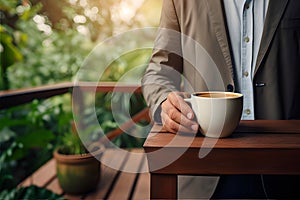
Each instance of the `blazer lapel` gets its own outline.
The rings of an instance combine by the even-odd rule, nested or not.
[[[230,50],[230,45],[225,25],[224,12],[222,1],[223,0],[206,0],[211,23],[215,31],[215,33],[218,43],[223,55],[226,64],[225,68],[229,69],[230,75],[233,80],[234,75],[232,61]]]
[[[258,54],[257,61],[255,67],[254,76],[258,70],[265,55],[269,47],[276,30],[289,0],[270,0],[267,15],[265,21],[265,22],[260,48]]]

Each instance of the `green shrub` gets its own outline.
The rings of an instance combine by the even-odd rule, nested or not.
[[[52,157],[52,152],[60,136],[60,134],[70,129],[70,122],[72,118],[72,112],[64,110],[63,105],[59,100],[55,105],[53,100],[41,101],[36,100],[29,104],[20,106],[9,109],[0,111],[0,149],[1,153],[0,162],[0,190],[5,189],[9,189],[17,184],[21,180],[30,174]],[[12,179],[9,177],[15,177]]]

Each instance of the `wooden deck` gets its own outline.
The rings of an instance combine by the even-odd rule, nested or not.
[[[35,185],[46,188],[52,191],[57,194],[61,195],[67,199],[116,199],[150,199],[150,173],[129,173],[118,171],[101,164],[101,178],[96,190],[87,194],[81,195],[72,195],[64,193],[64,192],[59,185],[58,180],[56,174],[56,162],[53,158],[44,165],[33,174],[22,182],[19,186],[26,186]],[[146,159],[134,159],[130,156],[125,158],[114,154],[114,150],[105,150],[103,157],[105,159],[117,161],[117,162],[121,169],[127,165],[134,166],[138,168],[142,167],[146,167],[147,163]],[[138,152],[143,152],[143,149],[135,149],[131,151]]]

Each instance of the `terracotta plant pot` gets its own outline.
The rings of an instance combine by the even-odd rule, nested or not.
[[[76,155],[67,155],[59,153],[59,149],[55,151],[53,155],[56,160],[57,170],[57,176],[61,187],[66,193],[73,194],[81,194],[86,193],[95,189],[99,181],[101,172],[100,167],[100,162],[96,159],[103,154],[103,148],[99,148],[99,149],[91,154],[90,153],[86,154]]]

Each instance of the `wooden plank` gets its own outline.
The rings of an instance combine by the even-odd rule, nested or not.
[[[89,200],[100,199],[104,199],[110,192],[113,187],[114,182],[115,182],[118,177],[119,173],[118,171],[107,166],[103,164],[101,164],[101,175],[100,182],[97,187],[95,191],[88,194],[85,198],[85,199]],[[124,164],[125,161],[126,163],[126,157],[120,156],[120,154],[116,154],[114,149],[107,149],[104,153],[103,157],[104,161],[108,165],[110,165],[110,163],[113,163],[116,168],[120,168],[121,169]]]
[[[67,194],[63,195],[64,198],[68,200],[79,200],[83,199],[83,196],[81,195],[74,195],[70,194]]]
[[[83,91],[92,92],[121,92],[140,93],[142,92],[140,84],[117,83],[115,82],[78,82],[80,83],[64,82],[66,83],[61,83],[49,85],[20,89],[11,90],[5,91],[0,91],[0,109],[3,109],[23,104],[28,103],[36,99],[46,99],[57,95],[61,95],[72,91],[74,87],[80,87]]]
[[[20,187],[26,187],[32,185],[36,185],[40,187],[45,187],[55,179],[56,175],[56,161],[53,159],[52,159],[42,166],[30,176],[28,177],[17,186]]]
[[[26,187],[32,185],[32,176],[30,176],[28,177],[20,183],[19,182],[18,188],[22,187]]]
[[[134,186],[134,182],[136,177],[138,174],[139,173],[135,173],[121,172],[120,176],[118,180],[113,189],[113,190],[108,198],[113,200],[114,199],[118,200],[121,199],[128,199],[131,194],[132,188]],[[142,160],[140,159],[143,157],[137,157],[131,154],[127,160],[126,165],[125,163],[124,169],[129,169],[138,171],[140,164]]]
[[[235,132],[240,133],[300,133],[300,120],[241,120]],[[155,124],[152,128],[151,133],[168,133],[168,131],[160,124]]]
[[[134,190],[134,193],[132,199],[135,200],[146,199],[150,199],[150,173],[141,173],[139,176],[136,186]],[[143,159],[142,164],[142,168],[147,168],[148,170],[148,166],[147,159]]]
[[[57,177],[53,179],[46,187],[46,188],[55,193],[59,195],[62,195],[64,193],[62,189],[59,184]]]
[[[146,199],[150,199],[150,173],[144,173],[140,174],[135,191],[133,197],[134,200]]]
[[[300,175],[300,159],[294,159],[300,157],[300,151],[292,149],[232,149],[214,149],[203,158],[199,159],[199,149],[194,148],[192,149],[188,149],[182,156],[163,168],[159,169],[156,168],[157,164],[168,155],[174,151],[170,147],[169,151],[166,151],[155,157],[151,157],[148,161],[151,169],[157,174],[171,174],[194,175],[208,175],[231,174],[265,174]]]
[[[235,132],[239,132],[240,133],[244,132],[249,133],[300,133],[300,120],[241,120],[240,123]]]
[[[0,94],[0,109],[3,109],[23,104],[30,102],[35,99],[46,99],[57,95],[61,95],[70,92],[70,91],[73,87],[73,83],[68,82],[70,83],[63,83],[51,85],[42,86],[30,88],[21,89],[5,91],[1,91]]]
[[[125,92],[136,93],[140,93],[142,92],[141,85],[139,84],[134,84],[115,82],[78,82],[77,84],[76,82],[76,87],[79,86],[82,91],[93,92]]]
[[[150,198],[153,199],[177,199],[177,175],[157,174],[151,174],[151,187]]]
[[[12,90],[0,91],[0,97],[3,98],[11,96],[15,96],[25,94],[33,94],[33,95],[43,91],[52,91],[61,90],[70,89],[73,87],[73,83],[71,82],[64,82],[66,83],[61,83],[48,85],[32,87],[28,88],[16,89]]]
[[[55,178],[56,174],[56,163],[55,159],[51,159],[44,165],[35,172],[32,176],[32,184],[42,187],[44,187]]]
[[[113,191],[112,192],[108,198],[113,200],[114,199],[118,200],[124,198],[124,199],[128,199],[130,195],[133,185],[135,179],[137,175],[136,173],[132,173],[122,172],[117,182],[114,187]]]
[[[277,120],[266,123],[266,128],[262,130],[255,128],[253,124],[259,124],[259,127],[263,127],[266,121],[260,121],[256,122],[254,121],[242,122],[243,125],[239,129],[243,131],[233,133],[230,137],[226,138],[219,139],[204,137],[200,135],[186,134],[182,133],[180,134],[176,134],[161,132],[159,133],[150,131],[152,132],[148,136],[144,146],[146,148],[152,147],[156,148],[167,147],[200,148],[235,148],[262,148],[266,149],[273,148],[300,148],[300,120],[278,121]],[[247,133],[245,129],[248,126],[251,133]],[[155,131],[159,129],[157,125],[154,125],[154,129]],[[280,124],[281,128],[277,127],[276,123]],[[272,129],[272,123],[274,126]]]
[[[98,185],[95,191],[92,192],[85,197],[85,199],[89,200],[100,199],[104,199],[107,194],[110,190],[115,179],[117,177],[118,171],[115,170],[108,167],[102,164],[101,169],[102,167],[100,183]]]
[[[237,133],[227,138],[218,139],[203,137],[189,137],[171,134],[169,133],[152,133],[148,135],[148,138],[144,145],[145,148],[160,148],[162,147],[169,148],[173,147],[178,148],[203,148],[216,148],[214,149],[223,148],[243,149],[246,148],[250,149],[259,148],[263,149],[278,148],[284,148],[289,149],[293,148],[300,149],[300,134],[259,134]]]

